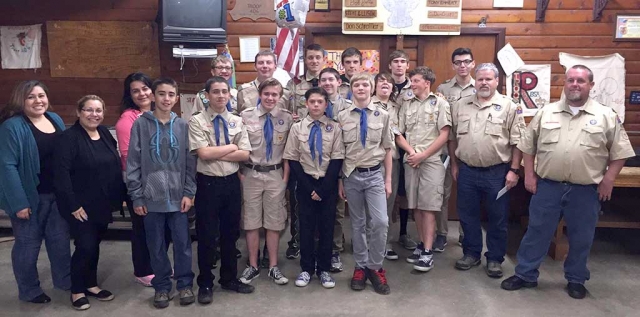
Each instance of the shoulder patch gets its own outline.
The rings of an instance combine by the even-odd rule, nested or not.
[[[451,79],[448,79],[444,81],[444,83],[448,83],[451,82]]]
[[[242,84],[242,85],[238,87],[238,92],[251,86],[251,85],[250,81],[249,83]]]

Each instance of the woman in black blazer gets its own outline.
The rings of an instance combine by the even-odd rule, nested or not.
[[[115,296],[110,292],[99,288],[97,282],[97,267],[99,255],[99,244],[112,218],[112,212],[121,207],[126,193],[120,169],[120,161],[117,149],[117,143],[106,127],[100,125],[104,118],[105,107],[104,102],[99,96],[89,95],[79,100],[77,111],[78,121],[62,134],[54,159],[54,185],[60,213],[69,222],[71,235],[74,240],[75,249],[71,262],[71,300],[73,308],[80,310],[88,309],[90,305],[86,296],[90,296],[102,301],[112,300]]]

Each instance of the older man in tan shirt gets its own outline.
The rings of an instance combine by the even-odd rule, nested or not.
[[[553,235],[561,218],[566,222],[570,248],[564,266],[568,295],[579,300],[586,296],[585,281],[590,278],[587,262],[600,210],[600,201],[610,200],[614,181],[622,168],[626,159],[635,156],[628,137],[615,111],[591,99],[588,95],[594,84],[592,71],[584,65],[575,65],[567,71],[564,89],[565,98],[540,109],[528,127],[518,147],[524,154],[525,176],[525,188],[533,194],[529,209],[529,225],[517,254],[518,264],[515,269],[515,275],[503,281],[501,287],[506,290],[536,287],[539,274],[538,268],[546,255]]]

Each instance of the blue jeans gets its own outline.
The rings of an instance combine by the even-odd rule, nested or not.
[[[505,185],[505,178],[509,168],[509,164],[500,164],[484,168],[471,167],[461,162],[459,169],[457,195],[457,210],[464,233],[463,254],[479,259],[481,255],[483,246],[481,222],[481,202],[484,201],[488,216],[489,223],[486,235],[487,252],[484,254],[488,261],[503,262],[506,253],[507,237],[507,221],[509,205],[509,192],[496,201],[497,194]]]
[[[150,258],[151,266],[155,275],[151,282],[156,292],[170,292],[172,289],[172,283],[171,279],[172,267],[167,252],[167,246],[165,228],[168,227],[170,231],[174,250],[174,277],[177,281],[176,286],[177,291],[193,287],[194,274],[192,270],[192,251],[188,219],[187,213],[175,212],[153,212],[151,211],[143,218]]]
[[[15,241],[12,251],[12,264],[15,277],[18,285],[19,299],[25,301],[30,301],[44,292],[40,286],[37,263],[42,241],[44,239],[50,263],[52,278],[54,287],[63,290],[71,289],[70,266],[71,259],[69,230],[68,223],[60,216],[54,194],[39,194],[39,205],[28,220],[11,217],[11,222]]]
[[[565,277],[569,282],[582,284],[591,277],[587,266],[587,262],[594,236],[600,208],[600,203],[598,199],[597,185],[580,185],[558,182],[546,179],[539,179],[537,185],[537,192],[532,197],[529,209],[529,222],[527,231],[521,242],[517,255],[518,264],[515,269],[516,275],[526,281],[532,282],[537,281],[539,274],[538,268],[546,255],[555,231],[561,218],[566,222],[569,245],[569,252],[564,263]]]

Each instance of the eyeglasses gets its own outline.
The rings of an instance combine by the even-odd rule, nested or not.
[[[457,66],[461,66],[462,63],[466,64],[464,65],[466,66],[470,65],[473,61],[473,60],[468,59],[466,60],[459,60],[453,61],[453,64]]]
[[[86,109],[84,108],[80,110],[88,114],[92,114],[92,113],[97,115],[101,115],[103,114],[103,110],[101,109]]]
[[[232,67],[226,66],[215,66],[215,69],[221,71],[231,71],[232,69]]]

